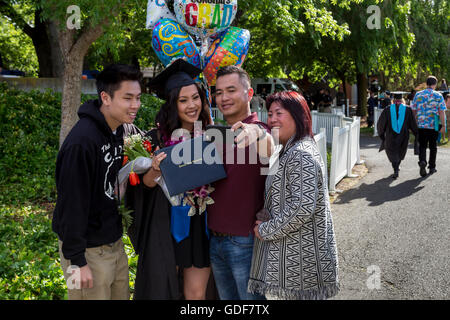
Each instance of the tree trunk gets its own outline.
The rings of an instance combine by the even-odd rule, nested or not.
[[[346,101],[348,96],[347,93],[346,82],[345,78],[341,78],[342,86],[343,84],[343,89],[345,100]]]
[[[106,17],[102,22],[95,26],[86,29],[83,33],[78,35],[75,29],[70,30],[66,28],[60,29],[57,21],[54,21],[56,28],[64,64],[62,101],[61,110],[61,126],[59,142],[62,145],[67,135],[78,120],[77,112],[80,106],[81,98],[81,86],[83,62],[86,55],[91,44],[99,38],[103,33],[103,26],[109,22]]]
[[[77,112],[81,102],[81,81],[84,56],[71,54],[65,58],[65,65],[63,79],[63,87],[61,111],[61,126],[59,142],[61,146],[65,138],[75,124],[78,120]]]
[[[39,77],[53,77],[53,72],[51,54],[52,51],[45,27],[38,28],[37,24],[31,38],[35,49],[38,61],[39,67],[39,74],[38,72]]]
[[[64,67],[63,58],[60,45],[58,41],[58,34],[56,29],[56,25],[52,20],[47,23],[47,35],[49,40],[51,51],[52,72],[52,76],[58,78],[62,78],[64,73]]]
[[[59,78],[63,77],[63,73],[64,65],[60,47],[58,40],[54,22],[50,21],[41,21],[40,11],[36,9],[35,16],[35,26],[33,30],[33,36],[31,37],[37,54],[39,66],[39,77],[52,77]]]
[[[368,86],[367,81],[367,75],[364,73],[357,73],[357,80],[358,104],[356,112],[357,116],[358,116],[362,117],[367,116],[367,92]]]
[[[47,32],[47,23],[42,21],[41,20],[41,9],[35,9],[34,16],[34,27],[30,26],[26,20],[21,15],[15,11],[10,2],[0,0],[0,13],[8,18],[29,37],[31,38],[37,55],[39,67],[39,77],[52,77],[56,75],[53,73],[52,47],[52,43]]]

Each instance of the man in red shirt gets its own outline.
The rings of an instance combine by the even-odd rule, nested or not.
[[[212,196],[215,202],[208,207],[208,225],[211,231],[210,254],[211,264],[220,299],[225,300],[241,300],[264,299],[264,297],[250,294],[247,290],[252,257],[254,236],[253,229],[256,219],[256,213],[264,207],[264,187],[266,176],[260,156],[267,160],[270,155],[274,145],[268,126],[258,120],[256,113],[251,113],[250,104],[253,94],[248,74],[241,68],[234,66],[230,66],[219,69],[217,76],[215,100],[228,125],[232,126],[232,130],[242,129],[241,133],[236,137],[237,146],[224,144],[223,159],[227,178],[214,183],[215,190]]]

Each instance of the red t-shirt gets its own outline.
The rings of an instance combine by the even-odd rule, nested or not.
[[[226,233],[238,236],[247,236],[253,233],[253,229],[256,218],[256,213],[263,208],[264,202],[264,191],[266,176],[261,173],[261,168],[268,167],[260,162],[259,156],[255,156],[256,152],[256,146],[254,144],[244,149],[239,149],[235,147],[228,146],[223,148],[223,160],[227,178],[221,180],[212,184],[215,190],[211,195],[215,203],[207,206],[208,220],[208,227],[212,230],[217,232]],[[257,124],[263,127],[270,133],[268,126],[266,124],[259,121],[256,113],[253,113],[241,122],[251,124]],[[226,160],[234,157],[234,162],[230,163]],[[251,150],[252,157],[249,156]],[[243,157],[245,151],[245,160]]]

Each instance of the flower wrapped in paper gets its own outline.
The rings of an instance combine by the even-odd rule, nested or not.
[[[152,150],[152,141],[147,137],[143,137],[139,134],[127,136],[124,140],[124,154],[127,160],[126,164],[121,169],[119,172],[119,184],[121,187],[121,196],[125,193],[126,185],[127,179],[131,185],[135,185],[139,183],[139,178],[137,175],[143,174],[149,170],[152,164],[153,153]],[[170,203],[175,206],[181,204],[182,195],[170,196],[164,180],[162,176],[154,180],[160,186]]]
[[[138,175],[143,174],[149,170],[152,164],[153,153],[152,150],[152,143],[150,139],[139,134],[127,136],[124,140],[124,164],[119,172],[118,177],[120,201],[121,201],[125,193],[128,182],[134,186],[140,183],[140,179]],[[161,188],[172,206],[180,205],[182,200],[182,194],[180,195],[170,196],[163,178],[160,177],[155,180]],[[119,209],[123,219],[124,228],[127,229],[132,223],[131,211],[126,209],[122,204]]]

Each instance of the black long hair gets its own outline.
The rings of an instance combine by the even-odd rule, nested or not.
[[[165,142],[169,140],[174,130],[175,130],[181,127],[181,122],[178,116],[178,108],[177,104],[180,92],[182,87],[176,88],[170,91],[165,102],[161,107],[158,113],[155,118],[155,125],[161,132],[163,141]],[[203,89],[197,84],[195,84],[198,90],[199,95],[202,102],[202,107],[200,113],[199,119],[202,123],[202,129],[205,129],[207,124],[209,124],[210,116],[206,110],[205,111],[205,106],[207,103],[206,95]]]

